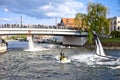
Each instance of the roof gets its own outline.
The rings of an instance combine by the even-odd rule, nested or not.
[[[72,26],[72,28],[75,24],[74,21],[74,18],[62,18],[61,20],[64,24],[66,26]]]

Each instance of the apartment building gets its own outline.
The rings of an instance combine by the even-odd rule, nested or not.
[[[111,22],[110,29],[109,27],[110,31],[110,32],[116,30],[116,31],[120,31],[120,17],[112,17],[114,18],[110,18]]]

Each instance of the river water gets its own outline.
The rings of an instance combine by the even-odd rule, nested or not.
[[[106,55],[113,57],[111,59],[104,57],[102,57],[95,55],[95,51],[84,47],[64,47],[59,45],[47,44],[38,44],[36,45],[40,47],[46,48],[45,50],[37,51],[36,51],[33,52],[24,50],[28,48],[28,42],[9,41],[8,44],[8,52],[3,54],[0,54],[0,80],[120,80],[120,50],[105,50]],[[60,63],[57,59],[57,57],[59,57],[60,50],[63,50],[65,54],[71,61],[72,62],[66,63]]]

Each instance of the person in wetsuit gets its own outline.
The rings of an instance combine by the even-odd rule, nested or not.
[[[63,51],[64,50],[61,50],[60,55],[60,62],[64,57],[65,59],[65,55]]]

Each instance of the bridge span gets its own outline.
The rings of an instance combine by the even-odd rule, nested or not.
[[[87,36],[87,32],[80,32],[79,30],[75,30],[63,29],[48,29],[34,28],[0,28],[0,35],[29,35],[27,34],[35,35],[48,35],[61,36]]]
[[[68,45],[66,44],[73,45],[82,45],[87,41],[87,37],[85,37],[89,34],[86,32],[81,32],[78,30],[63,29],[49,29],[35,28],[0,28],[0,35],[48,35],[59,36],[63,36],[62,40],[63,44],[64,44]]]

